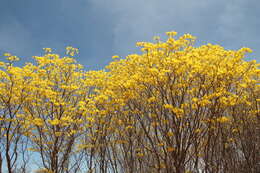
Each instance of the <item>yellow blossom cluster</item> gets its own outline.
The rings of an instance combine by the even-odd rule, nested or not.
[[[227,50],[220,46],[210,44],[194,47],[195,37],[187,33],[176,39],[177,31],[166,32],[168,37],[166,41],[162,41],[159,36],[154,38],[155,43],[145,42],[138,42],[137,45],[143,53],[129,55],[124,58],[115,55],[105,69],[98,71],[85,71],[82,66],[72,57],[79,53],[78,48],[67,47],[64,57],[54,53],[51,48],[44,48],[44,56],[34,56],[35,63],[27,63],[21,67],[14,65],[18,58],[8,53],[4,54],[8,62],[0,62],[0,140],[16,145],[16,139],[25,138],[31,141],[32,145],[27,149],[32,152],[38,152],[45,166],[44,170],[55,172],[59,169],[64,172],[69,168],[70,154],[75,158],[80,153],[86,156],[89,170],[104,171],[119,170],[125,172],[193,172],[201,169],[207,172],[222,172],[229,168],[225,167],[228,161],[234,166],[234,171],[247,167],[241,162],[246,160],[247,164],[256,165],[257,156],[253,155],[254,159],[243,158],[250,152],[245,147],[252,147],[257,154],[260,144],[250,144],[250,141],[259,140],[259,117],[260,75],[259,64],[255,61],[247,61],[243,60],[246,54],[252,51],[246,47],[238,50]],[[64,168],[58,168],[52,165],[63,164]],[[215,167],[214,161],[218,161],[219,167]],[[240,161],[235,161],[239,157]],[[105,170],[104,165],[108,165]]]

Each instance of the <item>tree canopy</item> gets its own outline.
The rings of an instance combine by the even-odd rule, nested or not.
[[[252,51],[248,48],[242,48],[238,50],[227,50],[218,45],[207,44],[198,47],[194,47],[195,37],[189,34],[185,34],[176,39],[176,32],[166,32],[168,38],[164,42],[158,37],[154,37],[154,42],[137,42],[142,53],[129,55],[124,58],[113,56],[112,62],[104,69],[97,71],[87,71],[73,58],[78,52],[77,48],[67,47],[65,56],[61,56],[52,52],[51,48],[45,48],[44,56],[34,56],[34,62],[17,67],[14,62],[20,59],[8,53],[4,54],[7,60],[0,63],[0,172],[29,172],[31,160],[40,159],[38,172],[55,173],[86,172],[112,172],[141,173],[145,172],[180,173],[219,172],[237,173],[260,172],[260,87],[259,83],[260,72],[259,65],[255,60],[249,61],[244,60],[245,54]]]

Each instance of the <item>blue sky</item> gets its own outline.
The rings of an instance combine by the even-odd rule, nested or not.
[[[136,41],[152,41],[152,37],[156,35],[163,36],[166,31],[176,30],[179,34],[189,33],[197,37],[197,45],[208,43],[219,44],[228,49],[237,49],[241,47],[250,47],[255,52],[247,56],[247,60],[255,59],[260,62],[260,35],[258,31],[260,27],[260,10],[259,12],[260,1],[256,0],[0,0],[0,53],[9,52],[22,58],[22,61],[30,61],[32,56],[41,54],[44,47],[50,47],[57,51],[57,53],[62,53],[66,46],[71,46],[79,48],[80,53],[77,59],[79,63],[84,65],[88,69],[101,69],[111,61],[111,56],[116,55],[124,56],[138,51],[135,45]]]

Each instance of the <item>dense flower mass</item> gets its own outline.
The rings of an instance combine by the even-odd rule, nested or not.
[[[167,32],[168,40],[162,41],[159,37],[155,37],[155,43],[143,42],[136,43],[141,48],[142,54],[131,54],[124,58],[113,56],[113,60],[105,69],[98,71],[85,71],[81,65],[77,63],[73,57],[78,54],[78,49],[71,47],[67,47],[65,56],[61,57],[49,48],[44,48],[44,55],[34,57],[35,63],[27,63],[22,67],[14,65],[19,58],[8,53],[4,54],[6,61],[0,63],[0,169],[12,172],[26,172],[29,167],[30,156],[37,157],[41,162],[38,172],[58,173],[71,172],[141,172],[183,173],[204,172],[245,172],[251,172],[255,173],[260,171],[260,102],[260,65],[255,61],[244,61],[245,54],[252,51],[248,48],[242,48],[238,50],[225,50],[222,46],[209,44],[198,47],[194,47],[195,37],[187,33],[176,39],[176,32]]]

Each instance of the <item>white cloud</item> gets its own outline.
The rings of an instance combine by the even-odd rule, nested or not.
[[[199,24],[195,23],[204,16],[199,16],[201,11],[206,8],[210,4],[208,0],[203,0],[199,2],[192,0],[183,1],[183,0],[176,1],[170,0],[133,0],[129,1],[115,0],[105,1],[107,0],[92,0],[94,7],[101,10],[105,8],[115,14],[116,18],[110,20],[116,20],[116,25],[114,29],[114,33],[115,37],[114,42],[115,49],[119,50],[121,52],[127,52],[129,49],[129,47],[134,47],[135,42],[140,41],[147,40],[151,40],[154,35],[161,34],[167,31],[171,30],[182,31],[191,31],[191,28],[196,28]]]
[[[114,30],[114,48],[120,52],[118,53],[127,54],[133,52],[136,41],[150,41],[154,35],[161,34],[170,30],[175,30],[181,33],[190,33],[198,37],[198,39],[204,42],[208,42],[219,43],[230,48],[237,48],[241,47],[239,44],[243,45],[247,37],[253,37],[249,34],[255,34],[246,29],[251,26],[247,26],[246,21],[248,17],[245,11],[246,10],[248,1],[240,0],[217,0],[219,1],[211,0],[133,0],[129,1],[121,0],[91,0],[93,7],[97,10],[109,10],[117,17],[109,19],[116,23]],[[237,43],[237,38],[241,36],[241,33],[244,39]]]
[[[0,45],[1,51],[8,52],[15,54],[19,56],[19,54],[23,54],[29,50],[33,47],[32,39],[30,34],[26,28],[14,18],[9,17],[11,18],[6,20],[9,22],[1,25],[0,30]]]
[[[233,39],[237,37],[241,33],[243,28],[240,27],[242,23],[244,23],[246,19],[246,15],[244,9],[244,8],[246,5],[246,1],[239,0],[235,2],[233,1],[228,1],[225,3],[224,12],[219,15],[219,19],[218,21],[219,27],[218,29],[220,34],[224,36],[225,38],[229,39]]]

